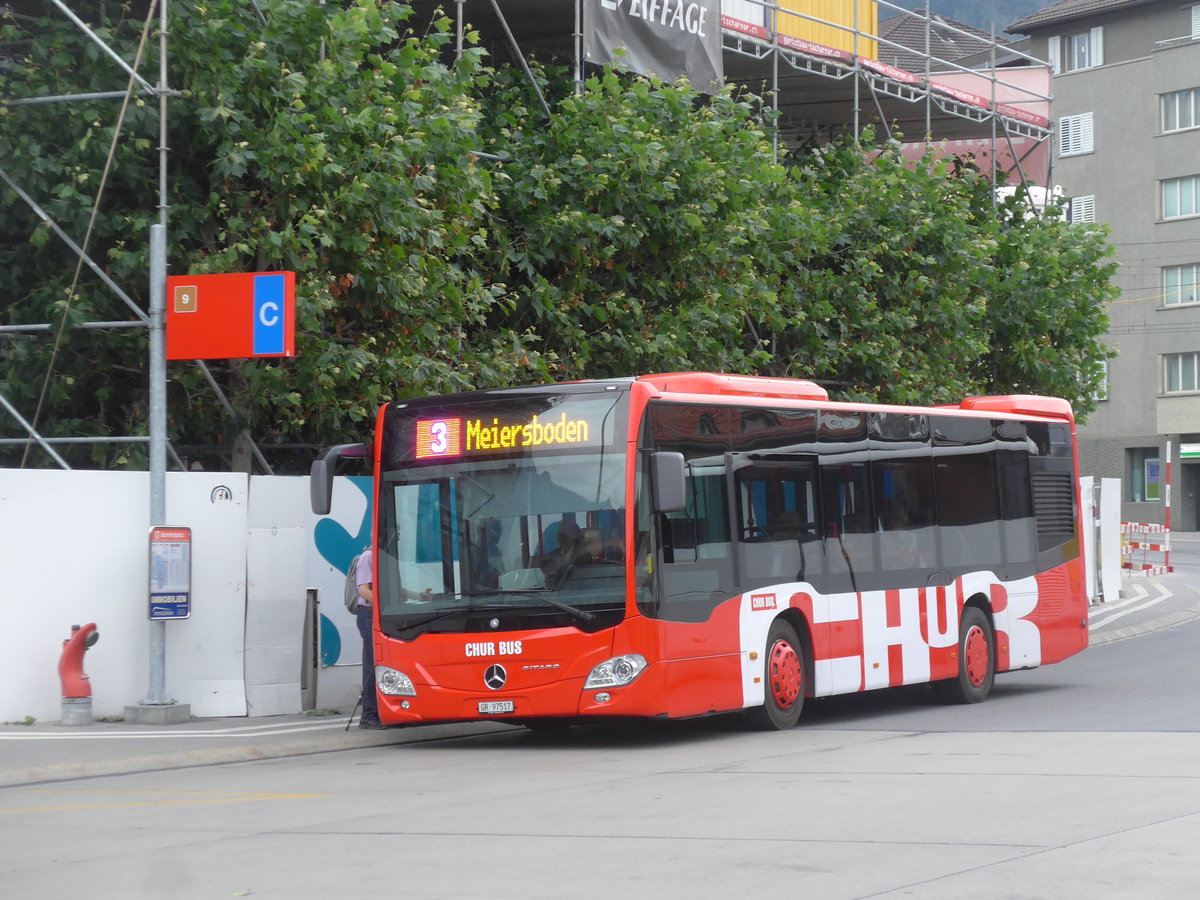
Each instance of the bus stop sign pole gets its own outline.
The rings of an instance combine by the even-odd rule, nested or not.
[[[165,348],[166,238],[166,226],[154,223],[150,229],[150,336],[149,385],[150,521],[151,527],[166,525],[166,371]],[[136,706],[126,706],[125,720],[142,724],[176,724],[190,719],[190,707],[167,697],[165,685],[165,667],[166,621],[152,619],[149,623],[149,688],[145,699]]]

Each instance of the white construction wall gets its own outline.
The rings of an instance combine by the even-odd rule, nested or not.
[[[1092,602],[1118,600],[1122,581],[1121,558],[1121,524],[1120,520],[1121,480],[1113,478],[1096,479],[1087,476],[1080,479],[1080,490],[1083,512],[1083,536],[1088,595]]]
[[[350,709],[358,696],[361,644],[353,617],[341,606],[343,571],[364,532],[369,534],[370,479],[336,479],[333,515],[318,520],[309,510],[308,478],[254,477],[230,473],[168,473],[166,483],[168,525],[192,528],[191,617],[166,622],[166,696],[189,706],[194,717],[268,715],[301,711],[302,666],[309,666],[317,706]],[[6,648],[0,657],[0,721],[61,718],[61,686],[56,667],[72,625],[96,622],[100,639],[85,655],[84,669],[92,685],[94,717],[116,716],[145,697],[149,686],[148,558],[149,478],[147,473],[0,469],[0,630]],[[314,598],[315,645],[303,647],[305,612]]]

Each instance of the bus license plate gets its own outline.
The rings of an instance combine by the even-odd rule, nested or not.
[[[502,701],[480,701],[478,704],[478,713],[482,715],[492,715],[510,713],[514,712],[514,702],[510,700]]]

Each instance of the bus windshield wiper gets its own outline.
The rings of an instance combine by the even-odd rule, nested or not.
[[[592,623],[596,618],[594,614],[582,609],[563,603],[548,596],[546,588],[537,588],[533,589],[511,590],[499,590],[494,593],[509,595],[529,596],[572,615],[578,620],[585,623]]]
[[[402,626],[403,630],[417,628],[454,615],[466,614],[474,610],[470,605],[462,605],[444,610],[426,617],[415,622],[405,624]]]

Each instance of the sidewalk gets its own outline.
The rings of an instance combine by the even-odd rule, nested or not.
[[[110,775],[323,753],[385,745],[421,742],[509,730],[513,727],[490,722],[369,730],[357,728],[357,720],[346,730],[347,716],[321,717],[289,715],[271,717],[194,719],[184,724],[164,726],[103,722],[82,726],[63,726],[55,722],[37,722],[31,725],[0,725],[0,787]]]

